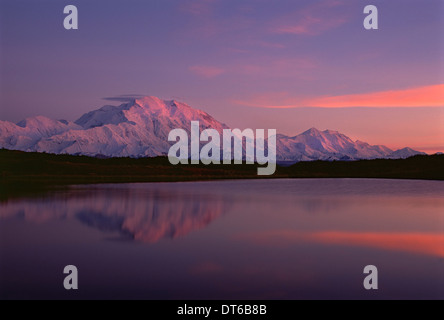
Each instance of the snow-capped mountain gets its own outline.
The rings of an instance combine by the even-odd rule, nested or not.
[[[388,158],[394,159],[398,159],[400,158],[405,159],[410,157],[413,155],[421,154],[425,154],[426,153],[416,151],[408,147],[401,149],[395,151],[388,156]]]
[[[425,154],[409,148],[394,151],[385,146],[379,145],[373,146],[361,141],[353,141],[348,137],[336,131],[328,130],[320,131],[315,128],[312,128],[294,137],[289,137],[282,135],[277,136],[277,148],[276,152],[279,161],[288,161],[292,162],[299,161],[324,160],[351,160],[366,159],[389,158],[405,158],[419,154]]]
[[[0,121],[0,147],[11,149],[27,151],[41,151],[34,148],[41,141],[71,130],[83,129],[74,123],[63,120],[54,120],[41,116],[36,117],[30,118],[23,120],[16,124],[6,121]]]
[[[33,118],[17,124],[1,121],[0,126],[0,147],[18,150],[43,152],[61,154],[101,155],[113,157],[127,156],[138,157],[148,156],[149,157],[167,154],[171,144],[168,140],[168,134],[172,129],[181,128],[189,132],[191,120],[199,121],[201,130],[212,127],[220,132],[227,126],[217,121],[205,112],[194,109],[187,105],[176,101],[164,101],[154,97],[144,97],[119,106],[105,106],[97,110],[85,114],[73,123],[52,120],[42,117]]]
[[[228,127],[204,112],[177,101],[167,101],[154,97],[143,97],[118,106],[105,106],[97,110],[85,114],[73,123],[63,120],[54,120],[41,116],[26,119],[16,124],[6,121],[0,121],[0,148],[27,151],[33,151],[60,154],[77,154],[93,156],[99,155],[113,157],[149,157],[167,154],[172,143],[168,141],[168,135],[171,130],[178,128],[183,129],[190,133],[190,121],[199,121],[201,131],[208,128],[214,128],[220,133]],[[395,151],[383,146],[373,146],[361,141],[354,141],[339,132],[330,130],[322,131],[313,128],[293,137],[289,137],[281,134],[276,135],[276,152],[278,161],[341,160],[371,159],[380,158],[404,158],[423,153],[407,148]]]

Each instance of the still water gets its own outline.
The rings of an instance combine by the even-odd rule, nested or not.
[[[444,181],[428,181],[348,179],[290,179],[286,180],[270,180],[73,186],[66,190],[55,191],[36,198],[14,199],[0,203],[0,299],[20,298],[177,299],[343,299],[444,298]],[[65,291],[63,270],[66,265],[75,265],[79,271],[79,291]],[[363,285],[365,265],[375,265],[378,269],[378,290],[366,291]]]

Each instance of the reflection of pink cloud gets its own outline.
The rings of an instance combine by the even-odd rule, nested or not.
[[[298,98],[292,97],[288,95],[278,97],[273,93],[267,93],[259,95],[248,100],[237,100],[235,103],[246,106],[268,108],[283,108],[313,107],[332,108],[357,107],[440,107],[444,106],[444,84],[435,85],[399,90],[394,90],[360,94],[333,96],[329,96],[317,98],[306,98],[302,97]]]
[[[331,9],[342,5],[342,1],[329,0],[318,3],[312,4],[297,12],[282,18],[272,27],[272,33],[284,34],[307,35],[317,35],[329,30],[337,27],[343,24],[347,21],[344,17],[338,16],[338,12],[331,12]]]
[[[315,232],[311,233],[286,230],[280,230],[276,231],[260,233],[242,237],[262,244],[279,245],[289,245],[304,241],[333,245],[360,246],[387,250],[400,251],[423,254],[441,257],[444,257],[444,234],[412,233],[380,232],[351,232],[333,231]]]
[[[348,245],[349,244],[360,246],[372,247],[384,249],[388,250],[403,251],[444,257],[444,234],[409,233],[356,233],[334,232],[322,232],[313,234],[314,240],[325,243]]]
[[[199,76],[206,78],[213,78],[225,72],[224,71],[224,70],[220,68],[209,66],[193,66],[189,67],[189,69],[190,71]]]

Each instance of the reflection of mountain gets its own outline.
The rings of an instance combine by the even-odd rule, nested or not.
[[[205,227],[227,210],[226,205],[230,201],[214,193],[210,194],[192,193],[177,189],[162,190],[160,185],[149,187],[145,185],[143,190],[118,188],[102,188],[95,190],[75,189],[67,193],[53,195],[40,199],[13,201],[0,204],[0,219],[16,218],[25,220],[29,222],[43,222],[56,219],[76,219],[84,224],[104,232],[115,232],[140,242],[153,243],[163,238],[175,238]]]

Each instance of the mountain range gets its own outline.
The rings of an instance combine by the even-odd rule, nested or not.
[[[172,129],[181,128],[190,133],[190,121],[199,121],[201,130],[212,128],[222,133],[223,129],[230,129],[227,125],[221,123],[205,112],[193,108],[186,104],[174,100],[168,101],[149,96],[132,100],[119,106],[106,106],[85,114],[73,122],[62,120],[53,120],[43,116],[32,117],[16,123],[0,120],[0,148],[15,150],[78,155],[117,157],[150,157],[167,155],[172,142],[168,142],[168,134]],[[347,136],[336,131],[328,130],[322,131],[312,128],[300,134],[292,137],[280,134],[276,135],[276,146],[277,162],[291,162],[321,160],[351,160],[385,158],[407,158],[411,156],[424,153],[408,148],[393,150],[381,145],[371,145],[365,142],[352,140]]]

